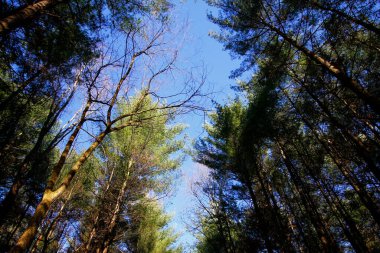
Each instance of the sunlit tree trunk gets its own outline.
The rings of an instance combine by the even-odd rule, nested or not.
[[[311,4],[317,8],[323,10],[331,12],[345,18],[353,23],[357,24],[379,35],[380,35],[380,29],[373,25],[360,19],[358,19],[347,14],[337,9],[330,7],[329,8],[327,4],[321,4],[317,1],[312,1]]]
[[[27,227],[24,232],[20,237],[16,245],[10,252],[15,253],[21,253],[26,251],[30,246],[32,242],[36,235],[38,228],[45,217],[51,205],[66,189],[69,185],[75,175],[80,168],[88,158],[98,145],[102,142],[106,135],[107,135],[108,131],[104,131],[99,135],[89,148],[85,151],[74,165],[63,181],[59,188],[53,191],[53,188],[58,177],[58,175],[56,179],[52,178],[48,181],[52,187],[50,189],[49,184],[44,193],[41,201],[38,205]]]
[[[355,80],[348,76],[348,75],[341,66],[339,66],[320,56],[314,52],[299,44],[287,34],[276,27],[262,20],[262,24],[266,26],[266,27],[280,36],[293,47],[299,50],[303,53],[309,58],[313,61],[321,65],[323,69],[327,70],[331,74],[337,78],[342,84],[344,86],[350,90],[366,103],[371,106],[371,108],[379,114],[380,114],[380,99],[374,95],[369,92],[363,87]]]
[[[51,8],[60,3],[62,3],[69,0],[41,0],[26,6],[17,10],[5,17],[0,20],[0,34],[13,30],[26,24],[27,21],[35,18],[43,12]]]

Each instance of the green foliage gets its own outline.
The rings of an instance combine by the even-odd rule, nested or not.
[[[77,123],[74,115],[68,115],[80,100],[73,96],[78,90],[85,91],[89,76],[89,66],[97,63],[101,52],[105,52],[104,46],[115,43],[117,35],[130,33],[134,29],[140,28],[142,19],[166,21],[171,4],[167,1],[80,1],[53,1],[53,5],[33,16],[19,22],[20,26],[0,34],[0,161],[2,165],[0,171],[3,175],[0,179],[0,209],[1,249],[8,251],[27,224],[27,220],[34,211],[45,188],[47,179],[55,165],[59,150],[64,148],[62,144],[72,132]],[[57,210],[62,206],[66,207],[65,211],[51,211],[42,227],[48,233],[40,236],[47,238],[38,247],[45,251],[50,239],[59,247],[59,239],[49,237],[60,237],[65,230],[64,226],[54,230],[55,222],[60,223],[62,212],[68,220],[79,220],[78,215],[82,213],[81,207],[94,205],[92,198],[94,188],[106,174],[102,170],[106,159],[92,157],[78,174],[80,178],[69,190],[83,192],[82,196],[76,192],[69,203],[57,201],[54,206]],[[173,170],[181,160],[167,158],[182,146],[181,140],[163,147],[156,153],[162,157],[151,162],[158,162],[162,165],[157,169],[156,176],[161,178],[156,187],[157,192],[166,190],[165,185],[170,183],[170,173],[164,174],[164,170]],[[1,19],[11,16],[26,6],[37,2],[18,1],[2,1],[0,12]],[[72,150],[62,171],[67,173],[77,156],[77,147]],[[73,116],[72,121],[60,128],[59,122],[65,122]],[[154,184],[153,176],[147,180]],[[63,181],[62,172],[58,181]],[[181,132],[177,127],[173,132]],[[23,18],[18,14],[15,19]],[[53,219],[53,225],[48,224]],[[50,233],[52,227],[55,233]],[[160,142],[159,136],[155,141]],[[110,57],[115,56],[108,52]]]
[[[222,28],[222,32],[216,36],[232,54],[240,56],[243,60],[241,67],[232,73],[233,78],[247,71],[252,71],[252,77],[246,82],[240,80],[238,88],[248,100],[246,104],[235,101],[228,105],[217,106],[215,113],[210,116],[211,122],[206,128],[208,136],[198,141],[196,148],[198,152],[195,160],[211,168],[210,179],[203,189],[203,195],[218,205],[202,205],[205,214],[198,219],[201,232],[197,252],[278,252],[321,251],[330,252],[349,251],[364,252],[375,250],[380,238],[369,234],[378,228],[380,220],[375,207],[379,202],[378,191],[373,186],[379,183],[379,130],[377,126],[378,112],[375,106],[348,86],[347,80],[356,80],[370,96],[377,96],[378,90],[372,88],[379,65],[378,60],[379,53],[374,51],[374,45],[378,43],[378,23],[374,19],[377,8],[373,1],[317,1],[236,1],[223,0],[207,2],[219,9],[219,13],[208,17]],[[343,72],[342,76],[335,75],[323,62],[329,62]],[[228,233],[241,235],[229,240]]]
[[[140,218],[137,233],[138,235],[136,252],[147,253],[178,253],[182,252],[182,247],[178,246],[174,246],[178,237],[169,226],[170,218],[168,215],[164,214],[162,209],[159,204],[152,200],[148,199],[141,201],[137,207]]]
[[[97,151],[95,157],[88,161],[78,176],[78,182],[73,186],[74,190],[70,206],[73,212],[83,213],[83,217],[74,217],[80,224],[79,244],[100,250],[105,247],[115,250],[131,250],[135,252],[182,252],[182,248],[176,245],[177,236],[169,227],[170,217],[165,214],[155,199],[167,193],[172,185],[176,170],[181,165],[182,157],[177,153],[183,146],[183,142],[179,137],[184,127],[180,125],[169,126],[171,114],[158,109],[160,105],[155,102],[143,92],[126,102],[118,104],[118,114],[113,116],[123,115],[128,112],[131,116],[130,121],[135,121],[136,125],[128,127],[110,134]],[[124,120],[120,124],[128,121]]]

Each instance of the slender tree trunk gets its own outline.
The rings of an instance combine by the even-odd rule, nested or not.
[[[371,197],[366,188],[350,171],[345,164],[342,164],[331,149],[329,145],[325,141],[321,139],[319,135],[316,131],[311,123],[300,113],[295,105],[291,99],[286,92],[287,91],[282,90],[284,94],[297,112],[301,117],[302,120],[309,129],[310,129],[314,136],[323,147],[328,154],[330,156],[334,163],[358,195],[362,202],[370,212],[375,221],[380,225],[380,209],[378,203]]]
[[[115,230],[116,222],[121,210],[121,208],[124,202],[126,189],[127,189],[127,185],[129,178],[130,171],[132,167],[134,161],[130,160],[129,159],[127,170],[127,172],[119,191],[114,208],[112,213],[111,218],[107,226],[105,235],[104,236],[102,244],[101,242],[101,247],[96,250],[97,251],[104,253],[108,252],[108,249],[114,239],[115,233],[114,235]]]
[[[373,141],[375,145],[380,146],[380,141],[379,143],[380,137],[380,133],[376,130],[375,123],[371,122],[367,119],[363,117],[365,115],[361,115],[357,110],[353,108],[353,106],[343,98],[338,95],[336,91],[333,91],[329,89],[325,89],[336,98],[341,101],[350,112],[352,115],[354,119],[358,121],[358,123],[363,124],[372,132],[374,136],[371,138],[367,129],[364,128],[361,132],[363,134]],[[318,104],[322,103],[322,105],[324,105],[317,95],[315,95],[308,85],[295,71],[290,68],[289,67],[289,71],[293,74],[292,78],[303,87],[306,91],[313,99],[317,101],[318,100],[320,101]],[[323,83],[323,80],[320,80],[321,83]]]
[[[94,222],[91,229],[89,236],[86,243],[85,244],[84,251],[82,252],[88,252],[90,251],[93,238],[96,236],[98,223],[99,218],[99,214],[97,214],[93,222]]]
[[[262,24],[280,36],[292,46],[299,50],[303,53],[313,61],[319,64],[326,70],[340,81],[342,85],[349,89],[353,92],[361,99],[369,105],[378,114],[380,114],[380,99],[361,86],[357,81],[348,76],[342,68],[315,53],[314,52],[299,44],[285,33],[278,28],[262,20]]]
[[[272,198],[273,205],[271,205],[271,199],[270,194],[271,196],[270,190],[268,189],[266,184],[260,172],[262,169],[262,166],[258,166],[261,167],[261,168],[258,169],[256,174],[262,189],[262,191],[266,200],[272,211],[272,214],[274,218],[276,225],[279,229],[279,233],[278,233],[280,237],[278,241],[278,244],[282,247],[285,252],[294,252],[294,248],[293,248],[290,240],[289,240],[287,228],[283,223],[280,215],[279,208],[276,203],[276,201]]]
[[[312,170],[308,170],[308,174],[312,177],[315,183],[319,188],[325,199],[328,203],[331,209],[335,211],[337,217],[339,220],[339,216],[343,218],[345,224],[342,224],[342,228],[343,230],[356,252],[369,252],[369,249],[367,247],[362,235],[358,229],[356,224],[349,213],[346,209],[340,198],[335,191],[332,186],[327,183],[327,179],[322,176],[322,173],[318,178]],[[294,143],[292,145],[295,149],[297,153],[300,157],[304,157],[301,152]],[[302,159],[302,162],[306,169],[310,167],[308,163],[305,159]],[[304,149],[303,150],[307,151],[306,147],[300,147]],[[307,156],[311,155],[307,152]],[[347,224],[348,228],[345,228]]]
[[[363,122],[363,124],[369,128],[373,134],[375,141],[379,147],[380,143],[380,133],[376,128],[376,123],[370,121],[369,118],[372,118],[373,121],[373,117],[364,117],[367,115],[363,115],[354,108],[352,106],[348,101],[341,97],[335,92],[329,91],[335,98],[339,99],[358,121]],[[368,136],[368,134],[365,135]]]
[[[84,248],[84,252],[88,252],[90,251],[93,238],[96,236],[99,218],[100,218],[100,212],[98,209],[98,212],[95,218],[92,223],[92,227],[88,238],[86,242],[85,244],[84,242],[85,247]],[[115,168],[114,166],[111,171],[111,173],[107,181],[107,184],[105,189],[103,195],[107,195],[109,189],[111,185],[111,183],[113,179]]]
[[[272,201],[276,212],[276,216],[277,222],[281,228],[282,233],[283,247],[284,252],[288,252],[288,253],[292,252],[296,252],[296,251],[292,243],[291,233],[292,229],[292,227],[287,225],[288,223],[287,221],[283,223],[283,216],[281,215],[281,211],[274,196],[273,191],[271,184],[272,183],[268,181],[267,186],[270,198]]]
[[[13,101],[23,90],[39,76],[46,68],[44,67],[42,67],[33,75],[28,79],[19,85],[19,86],[16,91],[14,91],[7,97],[2,101],[0,103],[0,111],[2,111],[6,109],[11,101]],[[1,35],[1,31],[0,33]]]
[[[14,248],[9,252],[14,253],[21,253],[26,251],[30,246],[35,236],[36,236],[37,230],[48,211],[53,201],[60,197],[70,184],[72,180],[77,172],[92,153],[95,149],[103,140],[108,133],[108,129],[100,134],[92,144],[81,156],[78,160],[73,166],[64,179],[62,183],[56,190],[52,190],[54,187],[56,179],[50,179],[42,198],[41,202],[38,205],[27,227],[24,232],[20,237],[17,243]]]
[[[3,224],[15,204],[16,199],[20,189],[24,186],[24,179],[29,169],[30,164],[37,164],[36,157],[38,161],[38,156],[42,154],[38,152],[42,149],[43,142],[46,136],[53,127],[61,113],[67,106],[71,100],[73,96],[79,81],[79,74],[78,74],[71,93],[63,104],[61,104],[63,97],[57,99],[53,99],[52,104],[51,102],[49,113],[46,118],[40,131],[36,142],[33,147],[26,156],[20,165],[16,176],[13,182],[11,187],[6,196],[0,205],[0,225]],[[49,146],[41,153],[45,154],[51,151],[56,145],[47,145]],[[87,111],[83,112],[87,114]],[[73,137],[76,138],[76,135]]]
[[[341,11],[334,8],[328,7],[326,6],[328,5],[323,5],[316,1],[312,1],[312,5],[322,10],[328,11],[338,15],[345,18],[346,19],[363,27],[379,35],[380,35],[380,29],[373,25],[364,21],[351,16]]]
[[[1,206],[0,213],[0,225],[3,225],[5,221],[9,220],[9,215],[12,209],[14,208],[16,197],[18,194],[19,190],[23,185],[23,183],[21,178],[21,174],[19,171],[16,176],[10,189],[6,195],[0,206]]]
[[[108,248],[111,244],[114,238],[114,231],[117,219],[120,213],[120,210],[123,203],[123,200],[125,196],[125,192],[127,185],[127,183],[128,179],[125,179],[119,191],[119,192],[115,205],[114,209],[112,213],[111,219],[107,227],[107,230],[100,248],[99,251],[100,252],[104,253],[108,251]]]
[[[370,170],[379,181],[380,181],[380,170],[376,165],[370,156],[368,151],[365,145],[359,138],[355,136],[348,130],[346,126],[342,124],[333,116],[331,112],[325,104],[323,104],[321,100],[316,96],[312,93],[308,87],[304,85],[305,88],[307,92],[314,100],[331,121],[331,123],[339,128],[348,139],[352,141],[354,147],[360,156],[363,158]]]
[[[320,179],[315,176],[313,171],[308,169],[307,172],[312,178],[314,180],[314,184],[318,187],[324,198],[335,215],[341,226],[347,238],[357,253],[358,252],[369,253],[369,251],[361,234],[357,228],[355,223],[350,216],[345,210],[339,198],[336,194],[334,190],[326,183],[324,178]],[[302,162],[305,168],[309,168],[309,166],[305,160],[306,159],[302,159]],[[295,147],[297,152],[302,158],[302,156],[298,149]],[[341,220],[342,217],[343,223]]]
[[[44,236],[43,241],[44,242],[43,245],[41,252],[42,253],[46,253],[47,249],[49,245],[49,239],[53,233],[56,225],[61,218],[64,210],[67,204],[71,198],[74,188],[74,186],[73,186],[67,196],[64,202],[59,209],[59,210],[56,216],[50,223],[47,228],[45,233],[42,235]]]
[[[25,109],[20,105],[16,105],[12,110],[12,118],[10,122],[8,121],[6,125],[1,128],[0,127],[0,131],[2,131],[2,134],[6,136],[0,140],[0,156],[2,156],[6,155],[8,150],[9,146],[12,146],[12,141],[14,141],[15,133],[18,125],[20,121],[26,113],[25,114]],[[23,106],[29,103],[30,103],[30,97],[24,104]]]
[[[15,204],[16,199],[18,195],[19,191],[24,185],[24,179],[28,171],[28,167],[35,157],[42,144],[43,139],[47,133],[47,131],[43,133],[41,129],[39,138],[33,148],[25,158],[21,164],[15,177],[11,187],[7,193],[6,196],[0,205],[1,209],[0,210],[0,225],[2,225],[7,219]]]
[[[0,243],[0,249],[5,252],[8,252],[10,249],[12,245],[13,241],[15,235],[21,227],[24,220],[27,215],[29,207],[32,205],[28,204],[22,209],[24,209],[21,215],[18,216],[17,223],[6,233],[4,232],[0,237],[1,238]]]
[[[60,3],[65,2],[69,0],[40,0],[17,10],[5,17],[0,20],[0,34],[11,31],[26,24],[28,20],[34,19],[43,12],[51,8]]]
[[[338,246],[325,224],[322,220],[312,199],[308,191],[305,191],[307,188],[303,183],[285,152],[285,151],[281,144],[277,141],[277,147],[278,145],[284,163],[288,170],[292,180],[296,188],[299,193],[304,206],[305,207],[318,234],[325,253],[326,252],[341,252],[341,250]]]
[[[258,205],[256,197],[252,187],[251,183],[245,179],[243,181],[248,190],[250,197],[254,206],[254,208],[256,212],[258,221],[257,221],[261,228],[261,232],[263,233],[265,245],[267,249],[268,253],[272,253],[274,252],[274,248],[272,244],[272,242],[269,235],[268,227],[265,223],[264,225],[264,219],[261,211],[259,206]]]
[[[370,157],[369,152],[365,146],[365,145],[359,138],[355,136],[347,129],[346,125],[341,124],[333,115],[326,105],[322,103],[322,102],[318,97],[314,95],[306,85],[303,85],[308,94],[310,95],[322,110],[325,113],[332,123],[342,131],[344,136],[351,140],[353,144],[353,146],[361,157],[362,157],[367,164],[367,165],[370,170],[379,181],[380,181],[380,170],[376,165],[372,159],[372,157]]]
[[[355,223],[350,216],[346,211],[341,202],[334,193],[333,195],[331,189],[325,185],[327,184],[323,182],[318,182],[316,178],[313,178],[319,187],[330,207],[334,212],[338,220],[340,220],[340,216],[343,220],[341,226],[347,238],[350,242],[356,252],[370,253],[368,249],[364,240]]]
[[[296,216],[296,212],[295,208],[291,204],[292,202],[283,189],[282,188],[282,192],[280,188],[279,193],[281,198],[285,200],[284,202],[284,206],[288,206],[286,207],[290,210],[287,210],[288,215],[287,215],[289,226],[291,229],[296,239],[295,243],[298,245],[300,253],[304,252],[304,247],[305,245],[306,249],[311,249],[310,242],[314,242],[316,240],[310,240],[310,238],[307,238],[305,234],[304,229],[305,225],[303,224],[301,225],[298,218]],[[296,201],[296,205],[298,206],[299,212],[304,213],[299,203],[299,201]],[[290,184],[289,187],[291,188]]]
[[[229,253],[229,246],[226,238],[227,236],[225,234],[225,230],[223,226],[223,222],[220,218],[220,214],[218,213],[213,217],[216,217],[216,221],[219,235],[222,242],[219,244],[222,244],[222,248],[221,246],[223,252]]]

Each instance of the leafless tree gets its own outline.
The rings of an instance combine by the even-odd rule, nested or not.
[[[149,121],[152,117],[144,117],[148,111],[159,111],[161,115],[171,115],[175,113],[182,113],[201,108],[195,104],[195,99],[200,97],[200,89],[205,78],[203,76],[200,83],[195,82],[194,78],[190,78],[180,90],[174,94],[160,95],[155,84],[159,82],[161,77],[166,74],[170,74],[175,68],[175,63],[178,55],[175,50],[170,52],[165,50],[165,37],[168,27],[166,22],[152,24],[153,20],[149,20],[137,28],[131,28],[126,31],[116,40],[112,42],[112,46],[104,46],[102,54],[98,61],[86,66],[81,77],[82,86],[86,97],[84,105],[78,118],[77,123],[66,143],[57,162],[52,170],[41,200],[29,222],[28,226],[20,237],[16,245],[10,252],[23,252],[30,247],[37,233],[38,228],[46,216],[52,204],[64,194],[72,183],[75,176],[92,153],[102,142],[108,134],[132,126],[136,126]],[[76,141],[82,133],[90,134],[91,142],[78,157],[69,170],[63,170],[65,164]],[[143,103],[148,96],[154,97],[155,101],[152,107],[148,108],[143,107]],[[120,114],[119,108],[126,103],[132,105],[129,110]],[[121,46],[125,49],[120,51]]]

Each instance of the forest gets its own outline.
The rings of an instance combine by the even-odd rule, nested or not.
[[[209,8],[202,14],[218,29],[204,35],[212,37],[240,66],[227,73],[234,84],[220,83],[222,89],[232,89],[234,96],[222,101],[214,98],[221,94],[211,90],[207,67],[196,63],[185,64],[183,45],[192,46],[184,37],[186,30],[176,14],[176,7],[197,1],[143,0],[1,0],[0,17],[0,252],[22,253],[73,252],[179,253],[326,252],[380,252],[380,3],[376,0],[204,0]],[[176,187],[183,187],[184,181],[178,181],[187,158],[208,172],[191,184],[192,207],[186,221],[186,231],[179,231],[172,213],[167,211],[166,202]],[[202,119],[202,134],[189,139],[190,113]]]

